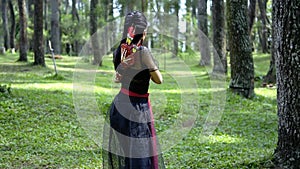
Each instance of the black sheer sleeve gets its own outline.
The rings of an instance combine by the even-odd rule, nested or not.
[[[114,51],[113,56],[114,69],[116,70],[119,65],[121,62],[121,48],[119,45],[118,48]]]
[[[150,51],[147,47],[143,47],[142,52],[142,63],[148,68],[150,72],[153,71],[158,70],[158,65],[152,55]]]

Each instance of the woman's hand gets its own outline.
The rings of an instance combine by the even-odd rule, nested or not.
[[[161,84],[163,82],[163,78],[159,70],[158,69],[150,72],[151,78],[152,81],[157,84]]]

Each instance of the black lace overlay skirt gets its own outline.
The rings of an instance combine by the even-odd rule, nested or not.
[[[139,97],[133,96],[120,92],[115,98],[108,112],[106,120],[107,122],[104,128],[103,143],[103,168],[106,169],[163,169],[165,168],[159,146],[155,131],[153,116],[150,103],[148,97],[146,96]]]

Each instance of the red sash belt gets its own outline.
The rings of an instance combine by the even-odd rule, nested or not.
[[[121,88],[121,92],[124,94],[128,95],[129,96],[137,97],[148,98],[149,94],[150,93],[143,94],[139,94],[128,90],[124,88]]]

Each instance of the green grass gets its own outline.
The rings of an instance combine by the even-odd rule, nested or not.
[[[32,66],[32,56],[29,56],[30,63],[16,63],[17,55],[0,55],[0,85],[10,86],[10,92],[0,93],[0,168],[101,168],[101,147],[94,142],[83,128],[77,117],[73,102],[73,77],[74,67],[79,58],[64,56],[63,60],[56,60],[59,76],[54,76],[54,72],[51,59],[46,58],[47,67]],[[270,161],[276,145],[277,133],[276,98],[276,88],[260,88],[260,81],[256,81],[255,98],[248,100],[227,91],[222,99],[226,103],[221,120],[213,135],[207,136],[202,134],[203,126],[215,92],[218,92],[216,88],[211,88],[210,79],[206,69],[190,63],[190,69],[197,82],[198,105],[199,109],[196,123],[186,136],[170,149],[163,154],[167,168],[191,168],[195,169],[202,168],[267,168],[271,165]],[[150,90],[152,103],[155,116],[158,133],[162,133],[175,123],[179,115],[178,113],[181,107],[180,95],[192,95],[195,89],[179,90],[183,88],[176,81],[176,77],[182,79],[187,73],[178,68],[173,72],[166,70],[162,71],[165,79],[164,84],[160,85],[151,84]],[[119,85],[112,83],[114,72],[110,57],[105,57],[103,67],[99,68],[95,78],[95,95],[98,108],[104,114],[107,110],[114,96],[118,91]],[[268,55],[255,54],[255,76],[260,77],[268,71],[269,59]],[[175,59],[169,60],[174,63],[179,61]]]

